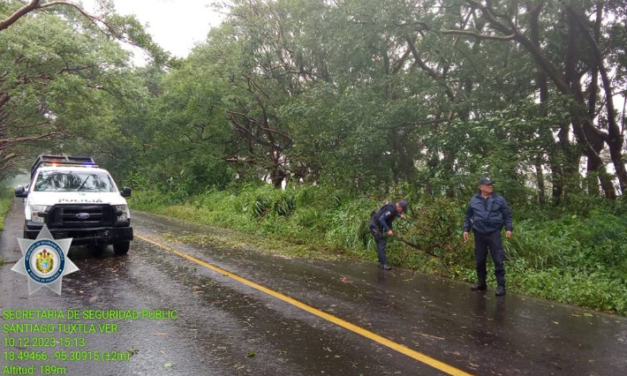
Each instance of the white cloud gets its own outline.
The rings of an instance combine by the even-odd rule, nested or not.
[[[212,0],[113,0],[118,13],[123,15],[134,14],[141,23],[148,26],[147,30],[152,36],[155,42],[174,55],[180,57],[185,57],[197,43],[204,41],[211,27],[218,26],[223,19],[223,15],[215,11]],[[93,11],[96,7],[97,0],[83,0],[82,2],[87,10]],[[143,52],[132,49],[135,55],[134,61],[138,65],[143,65]]]

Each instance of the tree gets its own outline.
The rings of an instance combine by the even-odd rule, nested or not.
[[[115,38],[127,40],[154,52],[155,60],[161,60],[165,56],[134,19],[109,14],[110,23],[88,14],[76,5],[63,2],[42,2],[34,1],[27,4],[11,1],[0,7],[0,17],[5,17],[0,30],[0,60],[4,69],[0,76],[0,171],[6,172],[30,153],[29,145],[56,140],[67,145],[67,139],[106,127],[113,111],[105,97],[115,97],[123,87],[123,73],[128,67],[128,53],[121,49]],[[108,26],[106,32],[99,28],[98,23]],[[12,11],[15,4],[22,4],[22,8]],[[34,11],[38,12],[37,17],[28,16]]]
[[[20,21],[10,23],[11,27],[0,32],[0,61],[4,69],[0,77],[0,170],[5,171],[25,156],[27,150],[24,145],[53,140],[60,141],[105,127],[114,110],[106,98],[117,96],[124,85],[123,73],[128,67],[128,53],[121,49],[117,42],[93,28],[90,21],[72,11],[61,17],[54,13],[44,12],[35,17],[21,17]],[[80,29],[73,27],[80,25]]]
[[[555,9],[551,9],[543,2],[530,2],[520,7],[517,2],[500,2],[497,6],[488,1],[485,5],[473,0],[466,0],[469,7],[480,13],[482,20],[496,33],[479,33],[467,30],[443,30],[444,34],[462,35],[487,40],[514,41],[521,45],[532,57],[544,75],[551,80],[558,92],[572,99],[571,120],[574,133],[588,160],[588,168],[591,173],[597,173],[607,198],[615,198],[616,194],[611,179],[605,168],[605,164],[600,154],[604,143],[609,147],[612,161],[623,193],[627,190],[627,172],[622,155],[624,140],[616,119],[617,115],[613,103],[614,91],[608,75],[605,62],[611,50],[603,54],[598,47],[604,2],[594,3],[596,18],[590,32],[588,24],[590,23],[574,5],[567,2]],[[563,63],[564,72],[560,72],[559,66],[552,62],[548,52],[542,49],[538,40],[538,16],[543,10],[561,13],[566,24],[566,59]],[[607,132],[602,130],[599,123],[595,124],[595,118],[602,114],[596,109],[599,73],[602,79],[605,95],[604,101],[606,108],[605,118],[598,119],[607,123]],[[587,104],[581,82],[586,74],[592,74],[589,90],[589,99]],[[519,22],[524,16],[531,17],[530,30]],[[566,144],[567,132],[562,129],[561,134],[562,144]],[[591,51],[594,59],[586,59],[584,51]],[[546,87],[540,89],[546,94]]]
[[[624,150],[622,116],[609,98],[624,95],[626,58],[623,52],[626,10],[621,2],[585,2],[414,0],[297,0],[233,0],[222,25],[213,29],[205,42],[166,71],[150,68],[155,81],[138,72],[150,94],[137,100],[143,105],[116,117],[113,122],[126,125],[119,131],[133,152],[134,170],[144,173],[155,185],[172,180],[182,194],[200,192],[210,186],[225,186],[231,179],[271,181],[278,188],[284,181],[327,184],[358,192],[388,194],[401,189],[436,196],[456,197],[470,195],[479,176],[489,174],[500,182],[514,202],[547,202],[549,194],[556,206],[583,194],[613,198],[623,193],[620,168]],[[128,162],[119,171],[129,172]]]

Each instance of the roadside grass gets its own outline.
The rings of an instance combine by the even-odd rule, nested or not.
[[[354,197],[334,188],[319,186],[307,186],[281,191],[265,185],[250,185],[226,190],[210,190],[203,194],[182,199],[180,195],[173,197],[158,191],[136,191],[130,202],[131,208],[228,230],[206,235],[167,235],[166,240],[190,243],[210,244],[233,249],[256,249],[282,255],[324,259],[348,258],[377,262],[375,245],[368,229],[369,214],[382,203],[371,197]],[[510,291],[627,316],[627,212],[624,206],[609,207],[592,203],[588,209],[558,213],[553,208],[513,207],[516,227],[513,238],[504,242],[507,254],[507,286]],[[422,272],[469,282],[475,281],[473,242],[461,242],[461,229],[466,203],[447,199],[411,199],[410,221],[395,221],[395,232],[416,245],[418,250],[393,239],[388,242],[388,259],[391,264]],[[493,274],[489,273],[488,282],[492,287],[496,284]],[[420,250],[427,250],[439,257],[430,256]],[[489,260],[489,271],[494,269]]]
[[[7,214],[10,210],[13,202],[12,197],[12,192],[8,189],[0,187],[0,234],[4,230],[4,226],[5,218]],[[4,265],[4,261],[0,256],[0,266]]]
[[[12,192],[6,188],[0,187],[0,232],[4,230],[4,224],[5,218],[11,208],[13,200],[12,197]]]
[[[280,248],[289,244],[290,254],[320,258],[332,258],[341,255],[376,260],[376,255],[367,246],[371,239],[367,238],[367,218],[377,202],[370,199],[355,201],[348,200],[339,192],[330,192],[313,187],[289,193],[263,186],[242,189],[238,192],[214,191],[195,197],[184,203],[169,202],[161,193],[152,191],[135,193],[130,202],[131,208],[212,226],[232,229],[244,233],[258,236],[256,243],[264,247],[280,243]],[[222,242],[231,240],[222,237]]]

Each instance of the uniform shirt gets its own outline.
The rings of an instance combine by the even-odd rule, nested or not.
[[[371,224],[383,228],[386,232],[392,230],[392,223],[396,218],[400,216],[396,209],[396,203],[389,203],[384,205],[378,210],[374,214],[371,220]]]
[[[463,228],[464,232],[469,232],[471,228],[480,233],[490,233],[494,231],[501,230],[504,225],[507,231],[513,231],[513,225],[511,211],[507,202],[501,195],[493,194],[487,198],[483,198],[481,194],[476,194],[471,200],[467,209]]]

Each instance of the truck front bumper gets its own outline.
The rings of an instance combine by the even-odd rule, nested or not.
[[[50,228],[49,230],[55,239],[73,238],[72,244],[98,243],[101,244],[110,244],[129,241],[133,240],[133,229],[130,227],[107,227],[85,228]],[[29,239],[36,239],[43,225],[35,224],[31,222],[27,222],[24,231],[24,236]]]

